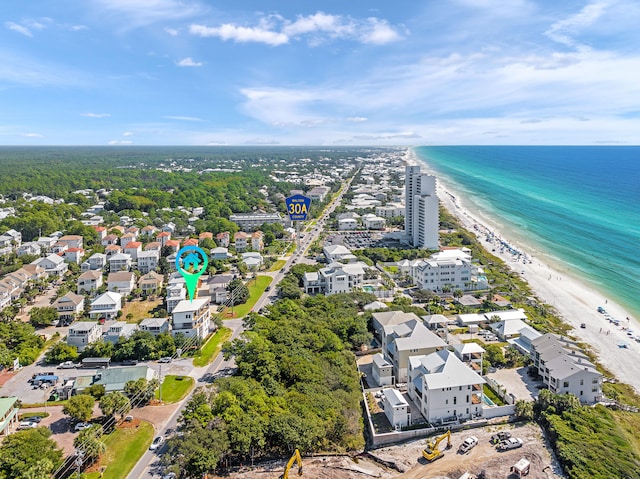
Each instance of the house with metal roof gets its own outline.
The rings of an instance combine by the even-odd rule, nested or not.
[[[483,385],[486,381],[469,367],[454,353],[448,350],[442,350],[431,354],[422,356],[413,356],[409,358],[408,379],[408,395],[418,406],[421,413],[430,424],[437,424],[466,420],[481,416],[483,411],[482,406]]]
[[[19,408],[17,407],[18,401],[18,397],[4,397],[0,399],[0,433],[6,436],[9,434],[10,428],[18,424],[18,414]]]
[[[136,381],[142,378],[149,381],[157,377],[157,372],[147,366],[143,366],[121,367],[115,367],[102,370],[93,375],[81,376],[76,379],[74,386],[74,394],[82,394],[85,389],[93,385],[104,385],[106,393],[117,391],[123,391],[127,382],[132,381]]]

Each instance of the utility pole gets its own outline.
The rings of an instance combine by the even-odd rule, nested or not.
[[[161,403],[162,401],[162,365],[160,362],[159,367],[159,399]]]

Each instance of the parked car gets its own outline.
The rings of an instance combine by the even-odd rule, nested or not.
[[[28,420],[24,420],[19,423],[17,430],[24,430],[38,427],[38,423]]]
[[[471,436],[467,438],[466,438],[463,443],[459,446],[458,452],[462,454],[465,454],[478,444],[478,440],[475,436]]]
[[[518,438],[514,438],[513,437],[501,442],[498,446],[498,451],[504,451],[518,448],[522,447],[523,443],[522,439]]]
[[[158,360],[159,363],[171,363],[172,359],[171,357],[163,357]]]
[[[58,365],[58,368],[61,369],[73,369],[77,367],[77,364],[76,364],[71,361],[65,361]]]
[[[134,359],[127,359],[122,361],[122,365],[127,366],[134,366],[138,364],[138,361]]]
[[[75,431],[81,431],[90,428],[92,425],[90,423],[86,422],[79,422],[74,426]]]
[[[153,441],[149,448],[149,450],[154,451],[158,449],[164,442],[164,437],[160,436],[157,436]]]
[[[491,436],[490,441],[491,444],[499,444],[499,443],[508,439],[511,438],[511,433],[507,431],[501,431]]]
[[[25,418],[24,421],[28,421],[38,423],[40,423],[43,418],[42,416],[30,416],[32,417]]]

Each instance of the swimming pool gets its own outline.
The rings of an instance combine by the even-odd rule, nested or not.
[[[496,404],[484,394],[482,394],[482,402],[488,406],[496,406]]]

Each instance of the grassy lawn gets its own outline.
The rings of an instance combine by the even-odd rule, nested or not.
[[[105,467],[104,474],[101,476],[99,472],[93,472],[82,475],[87,479],[97,479],[101,477],[104,479],[120,479],[125,478],[148,448],[153,438],[154,432],[153,425],[147,422],[141,422],[135,427],[119,428],[105,439],[105,443],[107,447],[106,453],[102,456],[99,463],[99,467]]]
[[[286,263],[286,261],[284,260],[278,260],[270,267],[268,271],[271,272],[275,272],[280,270]]]
[[[164,378],[162,386],[162,399],[163,403],[174,403],[179,401],[185,397],[194,385],[194,379],[188,376],[167,375]],[[159,399],[159,390],[157,390],[155,394],[155,398]]]
[[[152,317],[153,315],[152,311],[162,305],[162,298],[158,298],[153,300],[134,300],[126,303],[122,309],[122,315],[120,320],[134,323],[138,323],[145,318]],[[131,320],[126,319],[128,314],[132,314],[133,316]]]
[[[497,406],[501,406],[505,405],[504,401],[493,391],[493,389],[486,384],[484,384],[483,387],[483,393]]]
[[[233,308],[235,317],[242,317],[248,314],[251,310],[268,285],[273,281],[273,278],[266,276],[257,276],[256,280],[250,280],[248,286],[250,295],[247,303],[238,305]]]
[[[221,349],[222,345],[231,337],[232,332],[229,328],[221,327],[215,334],[210,337],[200,350],[198,355],[194,359],[192,364],[196,367],[200,367],[209,364],[217,355]]]

